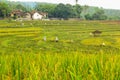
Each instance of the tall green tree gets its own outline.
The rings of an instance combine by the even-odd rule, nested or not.
[[[74,17],[79,18],[81,17],[82,7],[78,4],[74,6],[75,12],[75,13],[76,16]]]
[[[91,15],[90,14],[86,14],[85,16],[86,20],[106,20],[107,18],[107,16],[105,14],[103,9],[96,9],[96,12]]]
[[[31,12],[33,10],[30,5],[24,5],[25,11],[26,12]]]
[[[87,13],[87,11],[89,7],[88,5],[84,5],[82,9],[84,10],[82,10],[85,16]]]
[[[100,9],[99,9],[92,15],[92,19],[95,20],[103,20],[107,19],[107,17],[104,13],[104,10]]]
[[[88,20],[92,20],[92,16],[89,14],[85,14],[85,19]]]
[[[37,3],[35,7],[35,10],[43,12],[47,12],[48,13],[48,17],[54,17],[53,13],[54,15],[54,9],[55,11],[56,4],[47,4]]]
[[[22,4],[18,4],[17,6],[16,4],[16,9],[18,9],[26,12],[27,10]]]
[[[78,3],[78,0],[75,0],[77,6]]]
[[[5,3],[4,2],[0,2],[0,17],[4,18],[8,16],[10,11],[10,7]]]
[[[69,15],[68,16],[69,18],[73,18],[75,16],[75,12],[73,6],[69,4],[66,4],[67,10],[69,10]]]
[[[65,5],[61,3],[57,5],[54,11],[54,16],[57,18],[62,18],[66,19],[70,17],[72,13],[71,9],[72,10],[69,6],[71,5]]]

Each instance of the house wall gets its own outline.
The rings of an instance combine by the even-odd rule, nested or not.
[[[32,19],[37,20],[41,20],[43,16],[36,12],[36,14],[35,12],[32,16]]]
[[[27,13],[26,13],[24,17],[27,18],[31,18],[31,14]]]

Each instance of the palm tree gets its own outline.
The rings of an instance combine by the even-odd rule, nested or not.
[[[89,7],[88,5],[84,5],[83,7],[83,11],[86,16],[87,11]]]
[[[79,0],[75,0],[77,6],[78,1]]]

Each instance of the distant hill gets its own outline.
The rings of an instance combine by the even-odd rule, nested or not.
[[[106,15],[110,18],[113,18],[116,19],[114,18],[118,19],[119,18],[120,20],[120,10],[112,9],[108,9],[100,8],[104,10],[105,14]],[[90,6],[85,10],[87,11],[84,11],[80,14],[83,16],[86,14],[91,14],[91,16],[94,12],[95,14],[95,11],[99,8],[97,7]],[[84,9],[84,6],[83,7]]]
[[[120,10],[108,9],[104,9],[105,13],[108,17],[113,18],[114,17],[116,19],[120,19]]]

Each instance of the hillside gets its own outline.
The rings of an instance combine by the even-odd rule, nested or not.
[[[111,18],[115,17],[113,18],[117,19],[120,19],[120,10],[108,9],[104,9],[105,13],[105,14]]]
[[[100,8],[104,10],[105,14],[106,15],[110,18],[116,19],[120,19],[120,10],[112,9],[108,9]],[[98,7],[89,6],[86,10],[87,11],[83,11],[81,15],[84,16],[86,14],[91,14],[91,16],[94,12],[95,14],[95,11],[99,9]],[[83,7],[84,9],[84,6]]]

